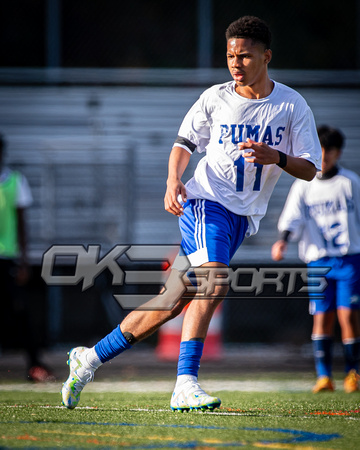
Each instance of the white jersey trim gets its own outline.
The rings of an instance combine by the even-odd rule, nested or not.
[[[182,148],[192,155],[192,153],[190,149],[184,145],[182,144],[175,143],[172,148],[178,147]]]

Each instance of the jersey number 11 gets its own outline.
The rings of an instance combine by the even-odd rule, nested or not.
[[[241,158],[237,159],[234,163],[237,169],[237,173],[236,190],[237,192],[243,191],[244,187],[244,157],[239,157]],[[253,186],[253,191],[259,191],[260,189],[260,182],[263,166],[263,165],[258,163],[254,163],[255,167],[256,167],[255,180]]]

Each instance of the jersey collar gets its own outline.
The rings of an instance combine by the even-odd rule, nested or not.
[[[326,173],[322,175],[320,171],[318,178],[321,180],[327,180],[332,178],[337,175],[339,171],[339,167],[337,166],[334,167]]]

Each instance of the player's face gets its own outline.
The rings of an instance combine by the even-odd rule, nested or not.
[[[257,92],[262,93],[264,86],[268,79],[267,70],[267,66],[271,59],[272,54],[270,49],[264,50],[264,45],[259,43],[255,43],[250,39],[236,38],[228,39],[227,46],[227,63],[230,72],[237,85],[236,91],[242,95],[246,93],[248,86],[256,94]]]
[[[322,173],[326,173],[333,168],[336,164],[341,155],[341,151],[338,149],[334,147],[329,149],[325,151],[325,150],[322,146]]]

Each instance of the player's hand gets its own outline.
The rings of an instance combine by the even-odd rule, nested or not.
[[[287,250],[287,243],[283,240],[279,240],[273,244],[271,251],[271,255],[273,260],[275,261],[279,261],[283,259],[285,254]]]
[[[260,142],[256,142],[248,138],[246,141],[238,144],[239,150],[242,150],[245,161],[252,163],[256,163],[264,165],[277,164],[280,160],[278,152],[266,144]]]
[[[187,198],[185,185],[179,180],[169,180],[168,178],[167,184],[167,188],[164,199],[164,204],[165,210],[174,215],[180,217],[183,213],[183,207],[178,199],[180,195],[182,200],[185,204]]]

